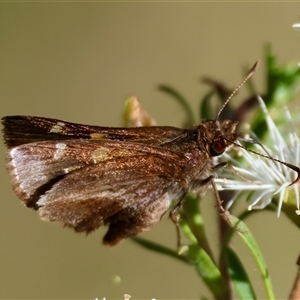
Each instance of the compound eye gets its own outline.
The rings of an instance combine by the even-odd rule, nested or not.
[[[218,156],[222,154],[225,150],[226,149],[226,145],[223,139],[218,139],[220,140],[217,140],[210,144],[210,155],[213,156]]]

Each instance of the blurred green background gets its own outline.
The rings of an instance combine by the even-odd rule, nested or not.
[[[240,82],[243,76],[243,67],[249,67],[258,59],[264,59],[263,47],[269,42],[281,63],[300,60],[300,33],[292,29],[292,24],[299,21],[300,3],[127,3],[0,3],[0,56],[1,116],[17,114],[47,116],[81,123],[114,126],[120,125],[124,98],[133,94],[139,98],[144,108],[162,125],[182,126],[183,114],[180,107],[157,89],[158,84],[169,84],[180,90],[189,98],[194,109],[198,109],[200,97],[208,91],[208,87],[200,83],[200,76],[210,76],[234,87]],[[96,298],[122,299],[125,292],[131,295],[133,299],[149,299],[153,297],[160,299],[194,299],[203,294],[209,296],[193,269],[170,258],[157,255],[140,248],[128,240],[116,248],[110,249],[101,245],[104,228],[89,236],[78,235],[67,229],[63,230],[60,226],[40,221],[36,212],[23,207],[11,189],[4,162],[5,146],[1,143],[0,259],[0,298],[71,298],[92,299]],[[246,221],[260,245],[269,267],[277,299],[287,297],[297,270],[295,264],[300,247],[299,231],[282,216],[278,219],[274,214],[265,212]],[[174,225],[165,218],[148,233],[142,236],[175,248],[176,240]],[[242,254],[259,296],[265,297],[256,266],[239,238],[235,238],[235,249]],[[208,234],[217,242],[213,213],[214,203],[208,195],[201,204],[207,216]],[[257,88],[262,92],[265,82],[263,64],[253,79]],[[243,89],[233,102],[242,99]]]

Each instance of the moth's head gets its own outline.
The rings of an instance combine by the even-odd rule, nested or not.
[[[238,138],[242,136],[242,134],[236,131],[237,123],[238,122],[230,120],[220,121],[212,120],[208,120],[201,123],[197,128],[197,139],[199,147],[202,151],[205,150],[211,157],[218,156],[224,153],[228,147],[230,147]]]
[[[230,120],[219,121],[220,117],[225,108],[236,93],[254,73],[258,67],[260,63],[258,60],[251,69],[248,74],[245,78],[234,90],[224,103],[216,116],[215,120],[211,120],[205,121],[198,126],[197,129],[198,130],[197,135],[198,143],[200,150],[207,152],[210,157],[218,156],[224,153],[228,147],[230,147],[242,134],[237,132],[236,129],[238,122]]]

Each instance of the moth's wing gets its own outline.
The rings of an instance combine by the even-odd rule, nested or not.
[[[183,191],[180,180],[181,168],[170,164],[171,162],[154,155],[146,156],[124,157],[90,166],[72,172],[57,182],[42,196],[37,203],[40,215],[43,219],[53,222],[58,222],[67,227],[72,227],[75,231],[89,233],[104,224],[109,225],[109,229],[103,240],[105,244],[114,245],[126,238],[147,230],[158,221],[167,210],[172,199],[180,196]]]
[[[126,238],[135,236],[140,233],[147,231],[162,218],[165,212],[169,209],[171,201],[180,197],[182,193],[182,189],[180,185],[165,178],[153,177],[143,181],[137,191],[140,194],[135,197],[135,202],[106,219],[104,223],[109,226],[108,230],[103,239],[103,243],[111,246],[117,244]]]
[[[22,200],[25,205],[32,208],[37,209],[36,203],[41,195],[48,191],[57,182],[61,180],[74,171],[78,171],[90,165],[95,165],[109,161],[111,162],[97,168],[112,168],[110,164],[117,170],[121,166],[114,163],[117,158],[126,158],[125,165],[131,163],[131,157],[138,156],[147,156],[156,154],[179,165],[184,165],[183,158],[166,149],[131,142],[84,140],[67,140],[65,141],[45,141],[21,145],[10,150],[7,157],[7,168],[12,178],[13,188],[18,197]]]
[[[8,148],[15,147],[24,144],[47,140],[87,139],[98,140],[138,141],[142,143],[151,144],[160,144],[171,141],[185,134],[187,130],[174,127],[160,126],[146,127],[120,128],[104,127],[79,124],[68,122],[56,119],[32,116],[20,116],[7,116],[2,119],[4,140]]]

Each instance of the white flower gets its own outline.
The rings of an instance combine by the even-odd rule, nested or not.
[[[240,150],[244,159],[243,163],[231,158],[228,154],[223,155],[236,172],[236,174],[231,170],[224,172],[224,178],[216,178],[215,181],[218,185],[218,190],[233,190],[237,191],[234,197],[228,205],[229,208],[237,197],[242,193],[246,193],[246,197],[250,197],[248,210],[264,208],[271,203],[273,196],[276,195],[278,202],[278,207],[277,214],[279,217],[283,203],[287,203],[294,205],[297,214],[300,214],[299,201],[299,181],[291,186],[291,183],[296,179],[298,175],[295,171],[281,163],[265,158],[241,148]],[[274,148],[272,150],[265,147],[268,153],[264,152],[262,147],[257,147],[257,152],[291,164],[296,166],[300,166],[300,141],[293,128],[289,112],[286,110],[288,120],[291,126],[288,143],[284,139],[268,113],[267,109],[262,99],[259,96],[258,100],[265,117],[272,143]]]

